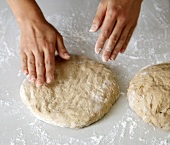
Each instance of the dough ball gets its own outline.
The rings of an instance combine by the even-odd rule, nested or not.
[[[138,116],[139,116],[146,122],[152,124],[165,130],[170,130],[170,63],[161,63],[163,64],[154,65],[143,69],[138,73],[136,75],[131,81],[130,84],[128,91],[128,99],[130,107],[136,112]]]
[[[109,110],[113,104],[117,100],[119,93],[119,88],[116,82],[115,77],[112,72],[103,65],[92,60],[90,60],[82,56],[72,56],[71,60],[67,61],[62,59],[58,56],[56,59],[55,80],[49,85],[46,84],[39,88],[35,87],[33,84],[29,83],[27,79],[24,80],[21,86],[20,90],[20,94],[23,101],[35,116],[41,120],[51,124],[63,127],[77,128],[81,128],[89,125],[95,122],[104,116]]]

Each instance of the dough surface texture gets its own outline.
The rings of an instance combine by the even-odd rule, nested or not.
[[[154,125],[165,130],[170,130],[170,63],[163,63],[161,64],[155,65],[145,68],[138,72],[132,80],[131,80],[127,95],[130,107],[136,112],[138,116],[139,116],[146,122]]]
[[[109,110],[113,104],[118,98],[119,94],[119,88],[116,81],[113,73],[102,64],[99,63],[92,60],[90,60],[83,56],[78,56],[74,55],[69,61],[64,60],[59,57],[56,58],[55,80],[51,84],[47,85],[37,88],[32,84],[28,82],[27,77],[23,82],[20,89],[20,95],[22,100],[35,116],[40,119],[48,123],[62,127],[79,128],[83,127],[88,126],[93,123],[102,118]]]

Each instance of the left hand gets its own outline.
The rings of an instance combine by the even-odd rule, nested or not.
[[[102,50],[104,46],[104,48],[102,58],[103,61],[106,62],[110,59],[115,60],[119,52],[122,53],[125,51],[129,41],[137,24],[138,19],[140,11],[142,0],[101,0],[101,1],[98,7],[96,15],[93,21],[92,28],[91,26],[90,32],[96,32],[101,26],[101,31],[95,46],[95,51],[98,55]]]

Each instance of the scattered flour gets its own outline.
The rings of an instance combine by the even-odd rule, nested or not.
[[[69,135],[65,132],[72,132],[67,130],[63,133],[61,129],[56,127],[55,133],[51,131],[55,129],[54,128],[45,124],[31,116],[29,112],[18,98],[19,98],[16,88],[19,87],[18,80],[24,79],[19,66],[19,31],[13,17],[9,17],[9,9],[0,9],[0,76],[5,76],[0,79],[0,99],[0,112],[1,116],[0,125],[0,144],[4,145],[8,144],[13,145],[61,145],[120,145],[128,144],[133,145],[139,144],[138,145],[148,144],[153,145],[170,145],[170,135],[167,133],[154,128],[147,125],[131,111],[127,104],[126,95],[126,90],[129,81],[137,71],[145,66],[170,60],[170,33],[169,10],[168,6],[169,4],[168,0],[161,2],[158,0],[152,0],[150,1],[144,1],[140,19],[137,28],[125,54],[119,56],[116,62],[113,63],[109,62],[109,66],[113,69],[117,76],[120,84],[125,84],[120,86],[122,91],[121,96],[115,108],[111,111],[112,117],[107,116],[97,124],[92,125],[91,127],[80,130],[77,136],[71,133]],[[87,33],[89,29],[87,26],[81,31],[74,26],[78,20],[74,20],[74,18],[78,14],[72,13],[72,17],[66,17],[59,15],[46,16],[49,21],[59,30],[64,37],[66,46],[70,52],[87,55],[92,58],[101,61],[100,57],[99,57],[93,53],[94,45],[98,35],[98,33],[92,34]],[[124,110],[122,114],[115,117],[116,110],[120,111]],[[86,14],[82,12],[79,16],[85,18]],[[7,85],[6,80],[11,78],[11,83]],[[100,99],[94,92],[94,99]],[[81,139],[79,134],[86,135]],[[9,72],[13,75],[8,76]],[[100,127],[103,125],[102,130]],[[130,64],[133,67],[129,67]],[[49,131],[48,127],[51,128]]]

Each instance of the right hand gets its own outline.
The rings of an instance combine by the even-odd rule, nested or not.
[[[97,12],[95,17],[93,21],[92,28],[91,26],[90,32],[95,32],[99,30],[99,28],[102,28],[95,46],[95,50],[98,55],[102,50],[103,48],[103,53],[102,58],[104,62],[108,62],[109,58],[111,60],[115,60],[119,52],[124,53],[126,49],[137,23],[140,12],[142,0],[101,0],[100,4],[99,4]]]
[[[28,21],[28,19],[26,23],[25,21],[22,25],[20,25],[21,30],[20,47],[21,60],[23,73],[27,75],[29,74],[29,80],[34,83],[38,87],[42,85],[46,82],[47,83],[51,83],[54,78],[55,60],[55,51],[57,50],[59,56],[67,60],[71,57],[70,56],[67,51],[64,45],[62,36],[59,33],[54,27],[45,20],[43,21]]]

